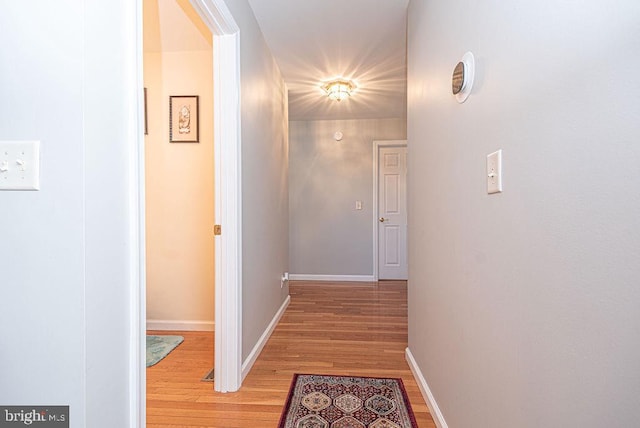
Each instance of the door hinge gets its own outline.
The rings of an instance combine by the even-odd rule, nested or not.
[[[221,225],[214,225],[214,235],[218,236],[221,235]]]

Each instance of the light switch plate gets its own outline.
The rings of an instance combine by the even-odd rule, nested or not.
[[[487,193],[491,194],[495,193],[499,193],[503,191],[502,180],[502,150],[498,150],[488,155],[487,156]]]
[[[355,204],[355,209],[358,210],[362,210],[362,201],[357,200]]]
[[[40,141],[0,141],[0,190],[39,190],[40,185],[39,180],[39,151]]]

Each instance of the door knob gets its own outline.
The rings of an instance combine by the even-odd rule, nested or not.
[[[380,217],[379,219],[380,220],[378,221],[382,223],[387,220],[383,217]]]

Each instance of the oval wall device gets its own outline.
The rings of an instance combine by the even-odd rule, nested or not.
[[[452,78],[452,93],[455,95],[461,92],[464,86],[465,74],[465,66],[463,62],[458,62],[454,70]]]
[[[460,62],[456,66],[453,72],[452,79],[452,93],[455,95],[456,99],[459,103],[463,103],[467,99],[471,92],[474,83],[475,67],[475,60],[473,54],[470,52],[466,52],[463,56]]]

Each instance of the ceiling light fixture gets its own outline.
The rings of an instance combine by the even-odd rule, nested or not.
[[[356,88],[356,85],[352,81],[343,79],[337,79],[327,83],[322,86],[322,88],[326,93],[329,98],[338,101],[338,102],[348,98]]]

